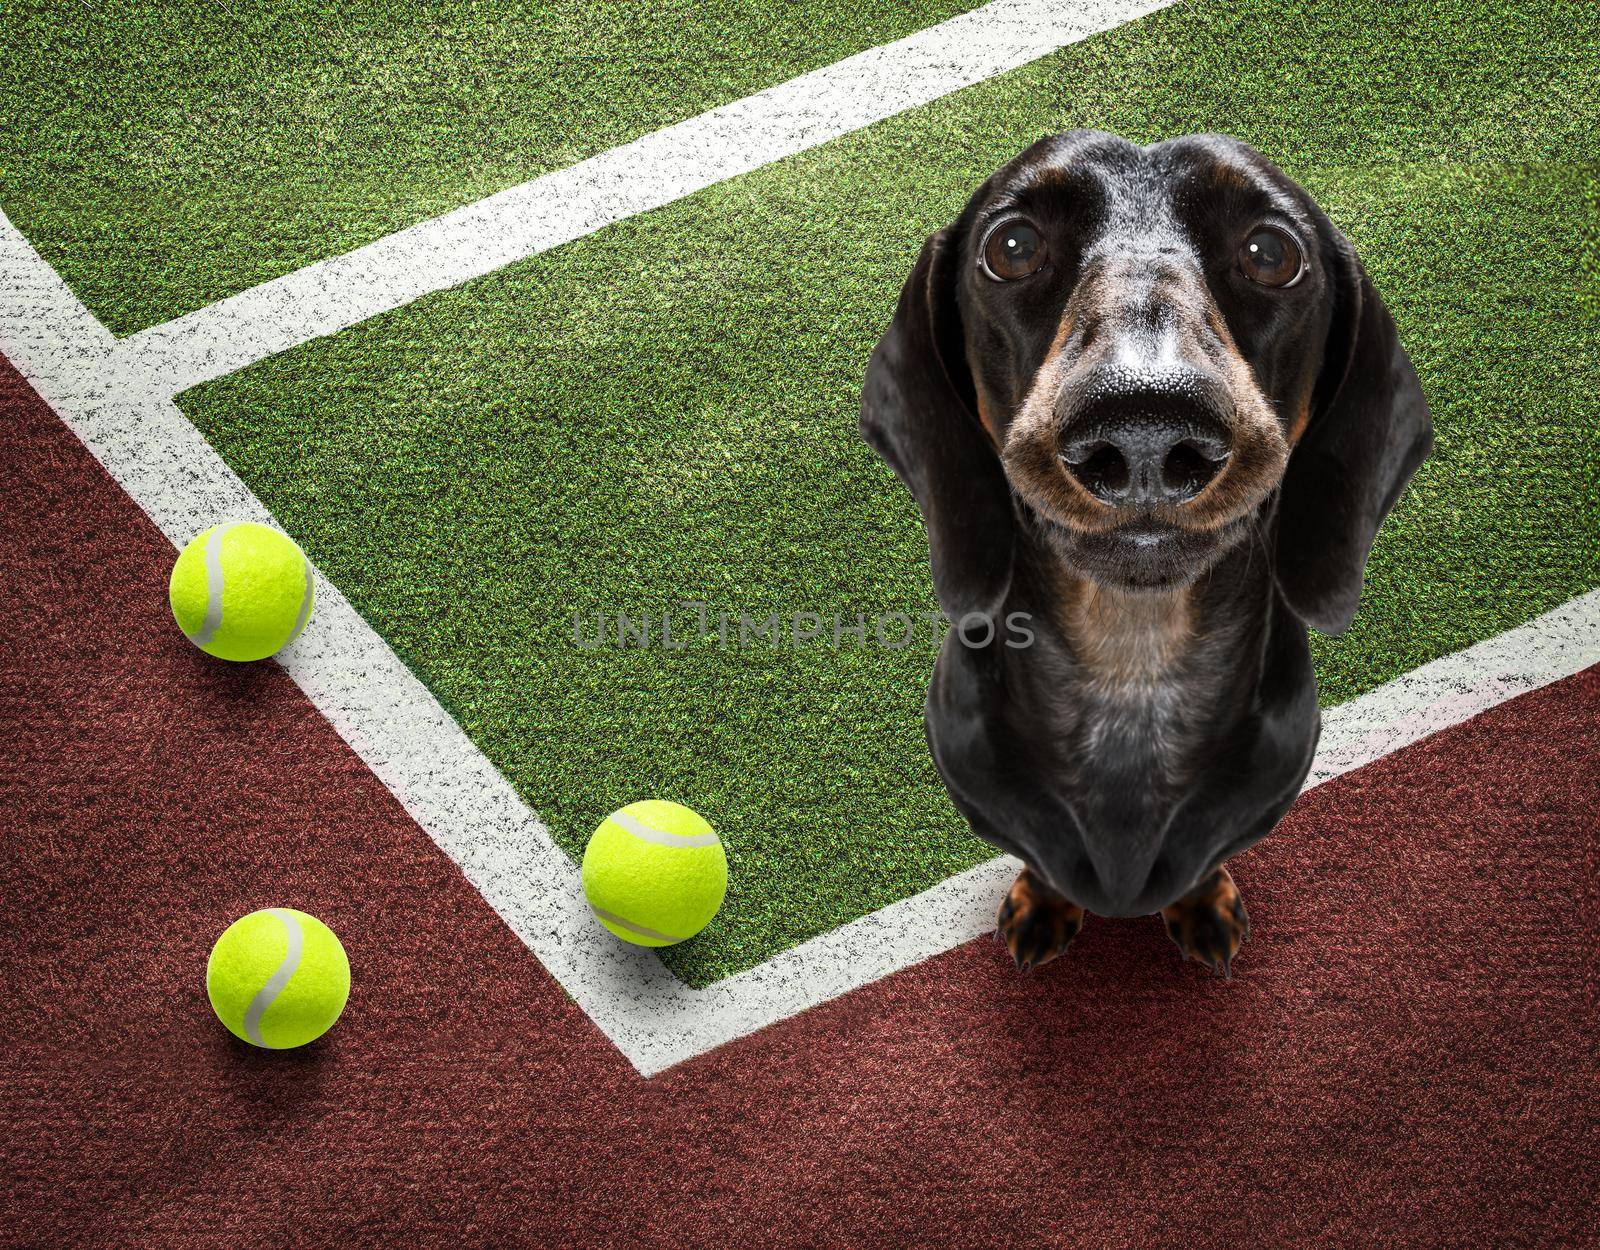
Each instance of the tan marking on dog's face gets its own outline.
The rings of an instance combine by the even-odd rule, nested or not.
[[[975,370],[974,375],[974,392],[980,423],[989,439],[997,450],[1002,448],[1005,436],[1005,425],[998,415],[1001,406],[990,393]]]
[[[1282,479],[1291,446],[1270,400],[1262,391],[1248,362],[1244,359],[1221,312],[1206,293],[1203,308],[1190,308],[1201,315],[1212,334],[1203,340],[1195,331],[1195,321],[1184,318],[1181,341],[1185,351],[1204,355],[1221,374],[1236,407],[1232,418],[1233,452],[1223,471],[1192,501],[1178,511],[1190,510],[1188,519],[1177,523],[1205,530],[1216,530],[1257,509]],[[1192,291],[1188,297],[1191,303],[1198,302]]]
[[[1254,177],[1250,172],[1228,160],[1218,159],[1211,168],[1211,175],[1215,184],[1219,189],[1241,192],[1247,192],[1255,186]]]
[[[1006,434],[1003,455],[1006,471],[1019,492],[1040,514],[1067,528],[1090,534],[1107,532],[1127,520],[1119,509],[1095,497],[1067,471],[1059,456],[1063,399],[1076,378],[1113,357],[1115,334],[1100,333],[1099,327],[1114,317],[1126,296],[1123,276],[1129,266],[1154,264],[1149,257],[1118,258],[1087,270],[1069,299],[1048,352]],[[1233,449],[1223,470],[1190,501],[1155,508],[1146,519],[1197,532],[1216,532],[1257,509],[1281,478],[1292,444],[1199,275],[1169,262],[1153,284],[1153,296],[1170,316],[1172,348],[1186,361],[1202,364],[1220,378],[1234,404],[1228,427]]]
[[[1002,449],[1004,467],[1013,484],[1031,505],[1057,523],[1089,532],[1101,532],[1114,526],[1118,520],[1116,509],[1094,497],[1068,474],[1058,455],[1060,421],[1056,405],[1075,364],[1071,344],[1079,335],[1079,294],[1074,294],[1064,313],[1047,354],[1009,428]]]
[[[1311,415],[1309,390],[1298,402],[1288,430],[1287,441],[1291,448],[1298,445],[1309,424]]]

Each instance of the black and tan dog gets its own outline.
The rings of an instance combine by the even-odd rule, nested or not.
[[[925,708],[929,742],[950,794],[977,834],[1026,862],[1000,913],[1000,932],[1021,967],[1061,954],[1089,911],[1116,916],[1161,913],[1182,951],[1225,973],[1248,930],[1247,912],[1224,862],[1268,833],[1300,791],[1321,727],[1306,628],[1337,634],[1351,622],[1377,528],[1432,443],[1428,409],[1390,318],[1349,245],[1305,192],[1250,147],[1222,136],[1186,137],[1142,148],[1107,133],[1071,132],[1039,142],[986,181],[953,224],[928,239],[867,373],[861,429],[916,497],[928,532],[936,594],[952,621],[1030,616],[1031,646],[1007,629],[951,630],[940,655]]]

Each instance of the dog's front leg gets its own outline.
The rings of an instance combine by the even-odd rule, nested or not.
[[[1161,911],[1169,934],[1187,958],[1193,958],[1224,976],[1230,976],[1232,960],[1249,933],[1249,919],[1240,891],[1225,868],[1219,866],[1191,892]]]
[[[1032,870],[1025,868],[1011,887],[1002,905],[998,918],[998,935],[1006,945],[1019,969],[1025,971],[1043,964],[1064,952],[1082,926],[1084,909],[1051,890]]]

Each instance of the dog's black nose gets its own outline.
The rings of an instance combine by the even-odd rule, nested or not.
[[[1224,467],[1232,450],[1228,430],[1229,406],[1218,384],[1204,374],[1187,369],[1142,374],[1114,368],[1096,369],[1069,400],[1069,412],[1060,442],[1060,456],[1068,471],[1096,497],[1115,506],[1177,505],[1195,497]]]
[[[1143,423],[1108,428],[1094,436],[1069,441],[1062,447],[1062,457],[1072,475],[1099,499],[1118,506],[1180,504],[1195,497],[1222,469],[1229,455],[1226,441],[1216,436],[1197,434],[1184,425]]]

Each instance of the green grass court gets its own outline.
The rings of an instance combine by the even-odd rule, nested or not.
[[[131,333],[807,71],[911,33],[976,5],[938,0],[880,6],[825,0],[757,6],[735,0],[632,0],[600,6],[568,0],[513,7],[487,0],[416,4],[368,0],[253,0],[249,3],[141,0],[72,5],[50,0],[19,0],[0,11],[4,46],[31,50],[11,60],[0,86],[0,203],[103,322],[118,334]]]
[[[702,810],[726,838],[733,875],[728,905],[709,931],[664,955],[679,976],[702,985],[941,880],[991,854],[962,831],[926,755],[919,710],[935,647],[924,630],[913,647],[579,648],[572,614],[663,612],[686,598],[734,614],[931,611],[925,544],[913,503],[855,434],[859,379],[917,249],[986,174],[1041,133],[1089,125],[1148,141],[1191,130],[1227,130],[1257,145],[1306,186],[1353,239],[1395,315],[1434,409],[1439,448],[1382,532],[1355,628],[1316,646],[1324,702],[1342,702],[1422,663],[1519,624],[1597,585],[1595,469],[1600,359],[1595,289],[1600,132],[1592,88],[1600,15],[1580,4],[1401,6],[1367,0],[1309,6],[1192,4],[1167,10],[906,114],[184,394],[181,408],[575,854],[604,814],[639,796],[667,796]],[[769,9],[557,6],[539,27],[468,37],[481,5],[393,22],[374,11],[369,40],[323,46],[311,7],[267,5],[251,23],[134,4],[148,47],[83,28],[55,64],[102,67],[107,98],[94,110],[56,108],[48,80],[8,104],[17,122],[0,140],[0,205],[118,333],[139,328],[960,11],[953,3],[877,9],[812,0]],[[160,50],[181,29],[206,45],[205,75],[180,76]],[[43,40],[44,8],[0,18],[9,39]],[[668,42],[683,61],[630,56]]]

